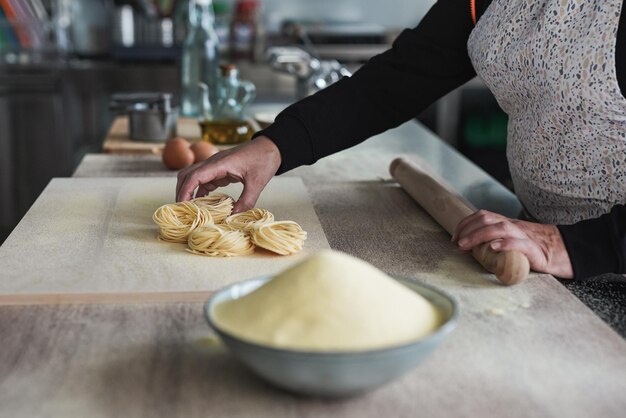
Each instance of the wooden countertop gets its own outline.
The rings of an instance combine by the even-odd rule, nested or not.
[[[160,155],[165,145],[165,141],[136,141],[129,138],[129,120],[127,116],[119,116],[115,118],[110,127],[103,142],[103,152],[113,154]],[[200,140],[201,135],[200,128],[196,119],[180,117],[177,123],[177,135],[192,141]]]
[[[313,166],[296,169],[286,175],[303,177],[330,246],[360,257],[388,272],[426,282],[448,291],[460,301],[461,315],[458,328],[431,357],[400,380],[358,398],[332,401],[295,396],[272,388],[254,377],[215,341],[202,318],[202,303],[123,305],[18,306],[0,308],[0,333],[4,347],[0,352],[0,415],[5,416],[194,416],[257,417],[504,416],[622,416],[626,403],[626,342],[551,276],[534,274],[523,285],[502,288],[468,256],[457,252],[447,236],[398,186],[389,181],[388,166],[393,156],[422,157],[475,205],[515,216],[520,204],[508,191],[421,126],[411,122],[342,153],[323,159]],[[74,176],[173,176],[173,172],[164,171],[156,156],[87,155]]]
[[[158,155],[160,156],[165,145],[165,141],[140,141],[134,140],[129,137],[129,118],[126,116],[118,116],[113,121],[104,139],[102,146],[103,153],[110,154]],[[191,118],[179,117],[177,121],[177,136],[180,136],[192,142],[197,141],[201,139],[201,131],[197,119]],[[255,130],[261,130],[258,124],[251,116],[248,120]],[[259,105],[251,106],[251,110],[268,108]],[[269,109],[279,109],[283,106],[274,107],[270,106]],[[231,147],[219,145],[219,148],[223,149]]]

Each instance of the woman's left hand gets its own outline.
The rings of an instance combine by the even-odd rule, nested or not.
[[[510,219],[504,216],[484,210],[480,210],[465,218],[458,224],[452,239],[464,251],[470,251],[475,247],[484,243],[490,242],[490,248],[496,252],[507,251],[517,251],[523,253],[529,260],[531,269],[538,272],[548,273],[561,278],[573,278],[573,269],[561,235],[556,225],[541,224]]]

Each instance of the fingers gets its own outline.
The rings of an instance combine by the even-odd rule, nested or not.
[[[195,196],[197,197],[201,197],[205,196],[209,194],[217,188],[213,183],[206,183],[208,184],[203,184],[199,186]]]
[[[179,177],[178,183],[180,184],[177,193],[177,201],[183,201],[192,199],[195,189],[204,184],[215,183],[214,180],[220,180],[227,175],[220,166],[222,164],[212,163],[208,160],[200,166],[193,169],[194,166],[190,167],[192,170],[188,171],[186,175],[183,171]]]
[[[268,138],[259,138],[250,142],[214,155],[207,160],[192,166],[181,171],[178,176],[176,191],[176,201],[182,201],[191,199],[196,189],[198,196],[206,195],[219,187],[225,186],[231,183],[240,182],[244,183],[244,190],[235,207],[236,211],[246,210],[253,207],[265,185],[274,176],[280,165],[281,161],[280,152],[274,143]]]
[[[531,269],[538,272],[551,273],[550,271],[547,271],[547,261],[544,254],[538,244],[530,239],[524,239],[512,238],[493,242],[489,245],[493,251],[500,252],[516,251],[525,255],[529,261]]]
[[[560,277],[573,277],[573,270],[564,245],[555,240],[558,236],[558,229],[552,225],[535,224],[511,219],[488,211],[481,210],[463,219],[458,225],[453,236],[453,241],[457,241],[460,249],[465,251],[469,251],[480,245],[487,243],[492,251],[503,252],[513,251],[521,253],[528,259],[531,269],[540,272],[554,274]]]
[[[180,184],[177,188],[176,202],[186,201],[192,199],[194,190],[200,185],[200,183],[196,175],[191,174],[182,178],[179,182]]]
[[[242,182],[242,179],[236,176],[229,174],[227,176],[219,179],[216,179],[210,183],[217,187],[215,188],[223,187],[227,186],[232,183],[238,183]]]
[[[198,163],[186,168],[179,171],[177,175],[176,196],[177,197],[179,196],[180,190],[188,175],[190,173],[196,170],[202,163]]]
[[[244,184],[244,188],[241,195],[239,199],[235,204],[233,208],[233,213],[238,213],[246,211],[254,207],[262,191],[264,186],[253,182],[249,182]]]
[[[478,217],[482,216],[482,215],[484,211],[480,210],[479,210],[461,220],[457,225],[454,232],[452,236],[452,242],[457,241],[460,233],[467,225],[475,221]]]
[[[507,221],[503,221],[485,226],[478,226],[473,230],[466,234],[461,235],[458,244],[460,249],[464,251],[468,251],[481,244],[495,240],[512,239],[526,239],[527,237],[521,230],[512,223]]]
[[[480,210],[465,218],[458,224],[452,237],[452,241],[454,242],[467,235],[479,228],[505,220],[507,220],[507,218],[501,215],[484,210]]]

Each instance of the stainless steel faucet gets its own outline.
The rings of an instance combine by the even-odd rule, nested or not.
[[[296,88],[297,99],[301,99],[322,89],[347,76],[351,76],[351,72],[336,60],[321,60],[313,56],[309,53],[298,47],[270,47],[267,52],[267,57],[271,66],[278,71],[284,72],[295,76],[297,81]]]

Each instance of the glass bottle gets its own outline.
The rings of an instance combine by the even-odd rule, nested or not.
[[[231,23],[230,45],[231,53],[232,60],[253,60],[254,56],[255,43],[257,39],[257,10],[259,6],[258,0],[238,0],[236,4],[235,13]]]
[[[181,89],[181,110],[183,116],[197,117],[200,112],[201,90],[199,86],[200,81],[209,87],[211,104],[216,106],[217,93],[219,82],[219,42],[214,26],[214,15],[211,0],[189,0],[189,26],[188,33],[183,45],[182,65],[181,74],[182,78]]]
[[[221,65],[222,77],[219,92],[219,99],[216,107],[210,100],[211,95],[208,88],[201,83],[201,87],[204,91],[202,103],[202,115],[199,120],[203,140],[214,144],[225,145],[238,144],[250,140],[254,132],[254,128],[246,116],[244,111],[246,106],[254,99],[256,90],[253,83],[240,79],[238,69],[233,64]]]

